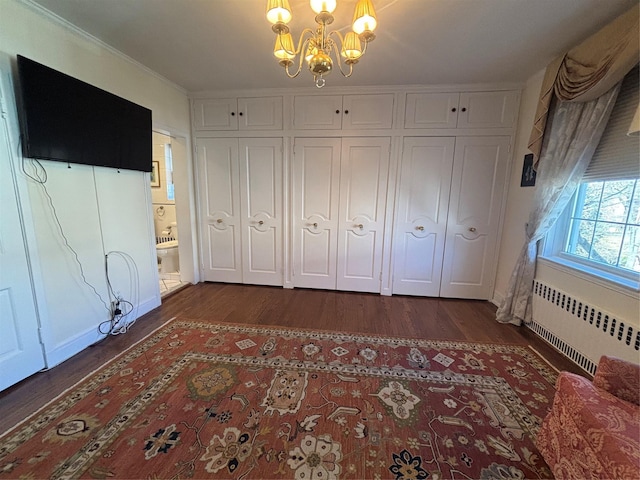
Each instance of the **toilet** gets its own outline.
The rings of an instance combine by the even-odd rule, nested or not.
[[[178,243],[177,239],[157,244],[156,247],[158,260],[160,265],[160,274],[166,274],[175,273],[179,272],[179,266]],[[170,232],[173,237],[177,238],[177,228],[175,222],[170,225]]]

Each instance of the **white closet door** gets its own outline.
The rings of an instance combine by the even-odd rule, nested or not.
[[[496,266],[496,248],[499,232],[499,224],[507,172],[509,143],[509,137],[457,137],[456,142],[446,238],[444,261],[440,295],[444,297],[481,299],[489,299],[492,293]]]
[[[298,287],[336,289],[336,274],[337,240],[340,169],[340,151],[341,141],[337,138],[297,138],[294,145],[294,159],[292,167],[293,199],[292,225],[293,239],[293,286]]]
[[[445,237],[455,141],[455,137],[405,137],[401,165],[394,239],[395,249],[392,293],[425,296],[439,296],[445,241]]]
[[[381,279],[382,253],[390,146],[390,138],[376,138],[343,138],[342,143],[340,188],[340,199],[337,271],[337,290],[372,292],[380,292]]]
[[[243,283],[283,286],[282,267],[282,139],[240,139],[240,179],[242,242]]]
[[[6,124],[9,120],[4,116],[0,121],[0,216],[1,220],[0,225],[0,391],[12,385],[45,367],[43,349],[40,341],[38,319],[31,284],[31,280],[22,225],[18,209],[19,205],[15,181],[15,174],[12,169],[18,159],[14,159],[7,135],[8,129]],[[4,89],[10,85],[10,68],[3,63],[0,72],[3,78],[0,87],[0,103],[7,102],[7,98],[2,95]]]
[[[200,203],[201,246],[203,266],[203,277],[205,281],[242,282],[240,206],[238,160],[238,139],[198,138],[197,143],[197,152],[199,173]]]

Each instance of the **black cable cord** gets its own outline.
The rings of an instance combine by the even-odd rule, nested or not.
[[[53,217],[66,247],[72,254],[79,268],[82,280],[94,293],[100,300],[108,312],[111,313],[110,307],[94,286],[87,280],[82,264],[76,251],[71,246],[65,234],[52,199],[47,189],[45,184],[48,178],[46,170],[36,158],[34,161],[36,165],[33,176],[26,171],[25,164],[26,159],[23,156],[22,163],[22,170],[25,175],[41,186],[51,209]]]

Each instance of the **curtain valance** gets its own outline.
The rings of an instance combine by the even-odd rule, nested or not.
[[[586,102],[601,96],[621,81],[626,74],[637,64],[640,58],[640,5],[637,5],[565,54],[557,58],[548,65],[542,85],[540,96],[528,147],[535,157],[535,167],[537,167],[550,104],[554,95],[562,101]]]

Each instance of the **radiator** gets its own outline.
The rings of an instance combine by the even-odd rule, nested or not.
[[[609,355],[639,363],[640,333],[636,327],[619,320],[614,316],[567,293],[535,280],[534,284],[533,303],[533,321],[528,327],[558,350],[564,354],[584,370],[592,375],[594,374],[601,355]]]
[[[168,235],[170,236],[156,236],[156,245],[160,243],[163,243],[168,241],[172,241],[176,240],[174,236]]]

